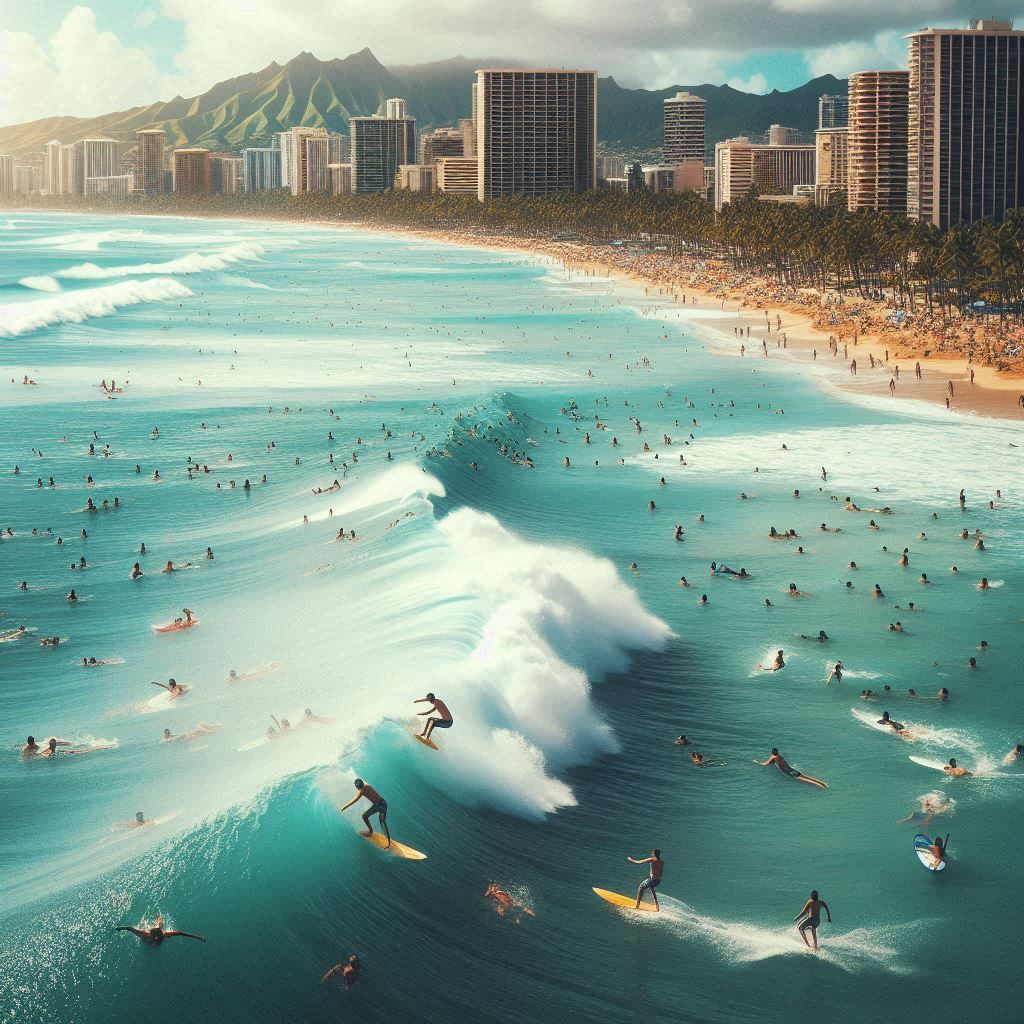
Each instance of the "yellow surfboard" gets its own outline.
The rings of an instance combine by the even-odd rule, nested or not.
[[[596,887],[593,887],[593,891],[606,902],[625,909],[652,912],[657,912],[658,908],[650,901],[645,898],[641,903],[639,908],[636,907],[636,901],[635,897],[631,897]]]
[[[420,735],[418,726],[414,725],[409,727],[408,730],[412,736],[422,744],[434,750],[439,750],[436,744],[430,739]]]
[[[387,839],[382,833],[375,831],[368,836],[362,833],[358,833],[376,846],[402,859],[423,860],[428,855],[396,841],[392,840],[389,847]]]

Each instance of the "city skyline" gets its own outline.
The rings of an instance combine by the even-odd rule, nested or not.
[[[0,35],[0,60],[9,86],[0,97],[0,126],[47,116],[93,116],[128,106],[199,94],[216,83],[311,49],[326,60],[369,46],[390,67],[444,60],[460,55],[487,65],[499,59],[541,66],[595,67],[624,86],[658,89],[685,84],[724,84],[753,93],[790,89],[827,72],[843,78],[853,71],[906,69],[905,36],[930,24],[959,24],[975,13],[964,0],[935,0],[924,9],[906,0],[862,5],[855,14],[834,0],[774,0],[768,5],[742,0],[723,0],[712,20],[691,9],[644,0],[628,9],[611,3],[533,5],[528,19],[508,19],[502,10],[473,0],[439,4],[422,14],[394,9],[393,3],[362,6],[305,0],[283,7],[279,0],[249,0],[244,11],[199,4],[196,0],[163,0],[144,10],[126,0],[93,0],[88,6],[48,2],[7,11]],[[985,17],[1011,17],[1024,11],[1012,0],[987,4]]]

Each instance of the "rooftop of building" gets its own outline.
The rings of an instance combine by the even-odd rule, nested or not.
[[[965,28],[939,28],[927,27],[909,34],[904,38],[926,35],[1002,35],[1011,34],[1019,36],[1024,34],[1021,30],[1014,30],[1012,20],[999,20],[989,18],[971,19]]]

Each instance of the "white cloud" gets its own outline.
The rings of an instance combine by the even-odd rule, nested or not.
[[[841,78],[858,71],[871,70],[896,70],[905,69],[907,65],[907,44],[901,31],[878,32],[871,41],[854,41],[841,43],[808,51],[805,55],[808,66],[813,76],[829,73]]]
[[[728,80],[727,84],[734,89],[748,93],[765,94],[769,91],[769,84],[766,77],[763,73],[758,72],[753,74],[748,78],[744,79],[737,77],[733,77]]]
[[[150,102],[167,93],[176,91],[176,83],[160,71],[150,56],[140,49],[124,46],[113,32],[98,30],[95,14],[91,8],[77,5],[69,11],[47,44],[41,44],[27,33],[0,31],[0,78],[5,83],[0,95],[0,125],[54,115],[91,116]]]
[[[151,27],[158,17],[158,13],[152,9],[148,9],[139,13],[133,20],[133,26],[138,29],[145,29]]]

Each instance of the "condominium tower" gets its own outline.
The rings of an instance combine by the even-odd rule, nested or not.
[[[164,192],[164,157],[166,141],[166,132],[161,129],[146,129],[136,132],[136,150],[134,176],[134,191],[139,194],[153,195]]]
[[[816,145],[776,145],[753,143],[745,136],[715,144],[715,206],[718,211],[727,203],[743,199],[752,187],[762,194],[791,194],[795,185],[813,185],[815,181]]]
[[[984,217],[1001,220],[1006,211],[1024,203],[1024,147],[1022,143],[1022,114],[1024,110],[1024,84],[1021,71],[1024,58],[1024,33],[1013,30],[1012,22],[972,21],[967,29],[924,29],[909,36],[910,97],[909,102],[910,145],[908,179],[908,214],[944,229],[961,222],[974,222]]]
[[[399,166],[416,163],[416,118],[404,115],[404,102],[399,100],[387,100],[387,109],[402,116],[389,117],[385,116],[354,117],[350,119],[350,144],[352,171],[352,190],[358,193],[388,192],[394,189]]]
[[[173,178],[173,188],[176,193],[197,194],[211,193],[212,189],[212,168],[210,151],[204,148],[187,148],[174,151]]]
[[[244,191],[249,192],[273,190],[282,188],[281,171],[281,150],[276,148],[247,148],[242,151]]]
[[[513,69],[478,69],[475,86],[475,114],[477,134],[478,198],[482,201],[505,195],[539,196],[565,192],[582,192],[596,188],[597,108],[597,82],[594,70]]]
[[[867,71],[853,74],[849,80],[849,107],[847,193],[849,211],[870,210],[907,215],[907,195],[909,83],[908,73],[903,71]]]
[[[705,115],[706,101],[702,98],[680,90],[674,97],[664,99],[664,164],[676,164],[693,159],[703,161],[705,156]]]

